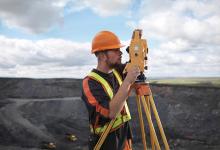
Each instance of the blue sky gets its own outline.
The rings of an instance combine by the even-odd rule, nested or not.
[[[65,7],[63,7],[62,16],[59,21],[56,22],[47,29],[46,31],[37,33],[31,34],[30,33],[20,29],[21,28],[11,28],[4,24],[4,20],[1,20],[1,28],[0,30],[3,35],[7,35],[8,37],[17,38],[23,38],[33,40],[38,40],[50,38],[58,38],[80,42],[87,42],[91,40],[95,34],[101,30],[110,30],[120,35],[121,40],[126,40],[130,37],[133,30],[132,28],[125,24],[128,19],[131,18],[135,18],[131,16],[129,17],[127,15],[128,12],[124,14],[122,12],[122,14],[103,16],[97,15],[95,12],[88,8],[85,8],[85,9],[81,11],[71,12],[71,11],[68,5]],[[138,5],[135,0],[132,4]],[[136,10],[133,8],[131,8],[131,10]]]
[[[96,66],[96,58],[90,54],[91,41],[95,34],[102,30],[108,30],[112,31],[118,35],[122,42],[128,46],[132,32],[136,28],[143,29],[143,37],[147,39],[149,48],[149,69],[146,74],[151,77],[191,77],[220,76],[220,9],[219,11],[220,4],[219,0],[169,0],[165,1],[161,0],[93,0],[37,0],[0,0],[0,44],[1,48],[0,61],[0,77],[21,77],[44,78],[60,78],[64,77],[73,78],[83,78],[90,70]],[[123,62],[128,61],[128,56],[124,50]]]

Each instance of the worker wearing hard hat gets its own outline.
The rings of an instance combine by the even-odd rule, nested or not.
[[[132,148],[131,141],[132,137],[129,122],[131,118],[129,110],[127,104],[126,100],[128,96],[131,86],[135,81],[140,72],[139,68],[137,67],[132,68],[127,74],[125,78],[122,73],[125,65],[121,64],[121,58],[122,53],[119,49],[125,45],[122,45],[118,37],[113,33],[109,31],[102,31],[97,33],[92,42],[92,53],[96,55],[98,63],[96,69],[94,69],[83,79],[83,83],[82,98],[85,103],[89,113],[89,119],[91,134],[89,140],[89,149],[93,149],[99,139],[101,134],[104,132],[108,125],[111,120],[117,118],[110,132],[101,147],[101,149],[106,150],[131,150]]]

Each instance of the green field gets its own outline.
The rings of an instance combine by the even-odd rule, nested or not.
[[[156,79],[150,80],[150,83],[155,84],[161,84],[178,85],[195,86],[199,86],[212,87],[219,87],[220,89],[220,77],[192,77],[190,78],[170,78],[160,79]]]

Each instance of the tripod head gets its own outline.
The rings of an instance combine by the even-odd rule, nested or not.
[[[142,30],[140,29],[136,29],[133,31],[132,38],[130,44],[130,46],[125,50],[129,53],[129,57],[130,59],[125,68],[123,72],[124,73],[128,72],[133,66],[138,66],[141,72],[141,73],[137,78],[136,82],[145,82],[146,80],[146,78],[144,74],[144,70],[147,70],[147,57],[148,49],[146,39],[142,39]]]

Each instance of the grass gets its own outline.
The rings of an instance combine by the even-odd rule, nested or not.
[[[183,78],[172,78],[162,79],[158,79],[150,80],[150,83],[155,84],[161,84],[178,85],[195,86],[202,87],[216,87],[220,88],[220,77],[192,77],[188,78],[187,77]]]

